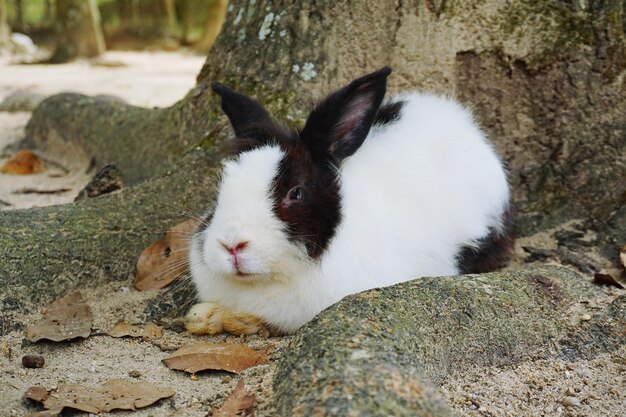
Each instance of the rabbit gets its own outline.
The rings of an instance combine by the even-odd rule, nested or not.
[[[273,121],[261,104],[220,84],[212,85],[234,130],[235,157],[225,162],[214,209],[209,211],[193,237],[189,257],[192,279],[202,303],[193,306],[187,316],[187,328],[191,333],[254,333],[266,328],[282,334],[294,333],[321,311],[348,295],[421,277],[447,276],[495,269],[507,262],[513,241],[509,186],[503,164],[468,110],[449,98],[409,91],[383,103],[390,68],[386,67],[357,79],[326,98],[312,110],[302,130],[292,131]]]

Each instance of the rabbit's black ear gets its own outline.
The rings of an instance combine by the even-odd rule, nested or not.
[[[274,125],[267,111],[256,101],[244,95],[238,93],[217,82],[213,82],[212,88],[221,98],[221,105],[222,109],[229,119],[237,137],[262,141],[266,140],[266,134],[268,127]]]
[[[338,162],[353,154],[360,147],[370,130],[385,94],[386,90],[386,80],[391,71],[390,67],[386,67],[357,79],[328,97],[312,111],[301,134],[301,138],[316,157],[333,156]]]

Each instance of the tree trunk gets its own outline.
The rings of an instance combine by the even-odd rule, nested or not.
[[[10,42],[10,36],[11,32],[8,24],[7,17],[7,9],[6,0],[0,0],[0,50],[1,50],[9,46]]]
[[[105,46],[100,19],[100,14],[97,5],[96,0],[57,0],[57,11],[56,15],[57,23],[57,46],[55,51],[50,60],[51,63],[61,63],[70,61],[78,57],[94,57],[102,54],[105,50]]]
[[[120,30],[125,30],[131,25],[132,17],[131,0],[117,0],[118,10],[118,15],[120,19]]]
[[[202,36],[194,45],[197,50],[208,51],[213,45],[223,25],[227,10],[228,0],[211,0],[209,3],[209,8]]]
[[[179,0],[178,5],[179,5],[181,25],[181,45],[189,45],[189,32],[191,28],[191,9],[190,0]]]
[[[167,32],[169,36],[173,36],[176,32],[176,21],[175,4],[175,0],[163,0],[163,4],[166,16],[167,24]]]
[[[390,79],[391,92],[414,87],[454,95],[476,111],[477,117],[508,163],[523,234],[580,217],[598,236],[596,244],[616,245],[626,234],[626,195],[623,174],[626,163],[626,100],[623,80],[626,64],[623,2],[615,0],[571,5],[567,2],[486,0],[479,3],[462,1],[386,2],[354,2],[291,0],[234,0],[224,28],[198,77],[196,86],[182,101],[167,109],[151,110],[74,95],[55,96],[42,103],[34,113],[26,132],[30,145],[42,147],[80,146],[100,164],[115,162],[133,187],[114,195],[64,206],[1,213],[0,220],[0,247],[4,255],[0,265],[0,285],[6,289],[0,297],[9,308],[28,308],[33,300],[44,301],[75,286],[109,279],[128,280],[141,247],[181,218],[162,202],[170,202],[198,215],[212,200],[212,178],[219,170],[219,158],[212,146],[229,136],[230,129],[218,109],[218,100],[208,87],[214,79],[261,100],[276,117],[301,121],[314,99],[364,73],[388,64],[395,70]],[[447,280],[439,284],[454,292],[465,280]],[[16,325],[5,308],[0,317],[7,327]],[[476,294],[482,289],[470,285],[469,291]]]
[[[45,0],[44,17],[43,21],[47,24],[53,20],[52,0]]]
[[[23,32],[25,28],[25,21],[24,16],[23,1],[21,0],[15,0],[14,2],[16,15],[15,26],[18,32]]]

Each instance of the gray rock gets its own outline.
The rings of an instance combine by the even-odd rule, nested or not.
[[[13,112],[32,112],[46,97],[44,95],[30,91],[17,91],[5,98],[0,104],[0,111]]]

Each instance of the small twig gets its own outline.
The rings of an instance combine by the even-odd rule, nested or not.
[[[12,193],[15,194],[58,194],[71,191],[71,188],[63,188],[47,190],[40,190],[32,188],[22,188],[24,189],[17,190]]]
[[[70,173],[70,169],[66,168],[65,166],[60,163],[41,156],[40,155],[40,159],[46,163],[59,169],[65,173],[66,174]]]

